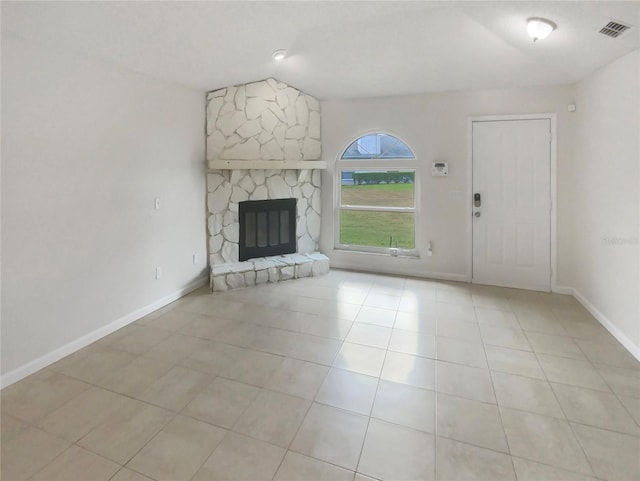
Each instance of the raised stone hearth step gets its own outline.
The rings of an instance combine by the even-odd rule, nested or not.
[[[270,282],[277,282],[292,279],[323,275],[329,273],[329,258],[318,252],[307,254],[292,254],[252,259],[243,262],[233,263],[215,264],[211,267],[210,284],[213,291],[222,291],[242,287],[247,287]]]

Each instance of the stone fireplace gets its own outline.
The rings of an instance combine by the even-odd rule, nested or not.
[[[321,214],[321,169],[327,166],[321,159],[320,124],[320,105],[316,99],[274,79],[216,90],[208,94],[207,113],[207,159],[209,171],[207,176],[208,206],[209,257],[211,268],[211,285],[216,290],[282,280],[298,276],[319,274],[328,271],[328,259],[317,252],[319,243]],[[259,259],[262,263],[242,262],[240,258],[240,232],[239,205],[244,202],[283,199],[295,199],[295,256],[277,258]]]

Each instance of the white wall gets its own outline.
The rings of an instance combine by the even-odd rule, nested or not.
[[[558,198],[557,213],[558,285],[566,285],[569,254],[571,247],[570,215],[568,207],[571,200],[572,116],[567,111],[567,105],[573,101],[573,86],[558,87],[440,93],[421,95],[322,102],[323,159],[329,161],[331,167],[323,175],[323,208],[321,251],[329,256],[333,266],[376,270],[393,273],[466,280],[470,267],[467,261],[469,238],[467,234],[468,170],[468,120],[470,116],[504,114],[557,113],[557,158]],[[335,160],[352,141],[366,131],[381,131],[395,134],[411,147],[422,165],[419,180],[421,184],[420,227],[420,260],[404,259],[334,250],[334,230],[332,216],[335,210],[333,167]],[[431,163],[437,160],[449,161],[449,177],[432,177],[430,173]],[[426,257],[426,241],[432,241],[434,256]],[[457,200],[450,198],[450,191],[462,191],[462,198]]]
[[[205,93],[161,82],[82,57],[64,54],[2,35],[2,384],[12,382],[86,342],[93,334],[106,331],[131,319],[206,276],[205,175]],[[163,268],[161,280],[154,280],[156,265]],[[154,197],[161,198],[161,208],[154,211]],[[192,262],[193,253],[197,256],[196,266]]]
[[[639,260],[640,204],[638,196],[640,189],[640,51],[636,50],[591,75],[576,85],[575,167],[572,174],[574,202],[571,217],[575,234],[571,250],[574,268],[571,274],[571,283],[578,295],[599,313],[602,322],[614,332],[622,342],[640,358],[640,277]]]

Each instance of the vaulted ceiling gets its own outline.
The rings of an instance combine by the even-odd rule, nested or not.
[[[615,2],[559,1],[542,2],[522,1],[389,1],[321,1],[307,2],[237,1],[181,2],[2,2],[2,32],[62,51],[71,51],[94,57],[145,74],[206,91],[274,76],[321,99],[350,98],[443,91],[572,83],[630,51],[640,47],[640,1]],[[526,34],[526,19],[535,16],[549,18],[559,26],[549,38],[535,43]],[[617,40],[603,35],[597,31],[611,19],[634,26]],[[272,51],[282,48],[288,50],[288,56],[277,64],[271,57]]]

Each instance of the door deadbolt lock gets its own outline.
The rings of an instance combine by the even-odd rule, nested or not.
[[[474,206],[477,207],[481,207],[481,196],[479,193],[475,193],[474,196]]]
[[[474,214],[475,217],[478,218],[482,215],[481,214],[479,211],[476,211]]]

